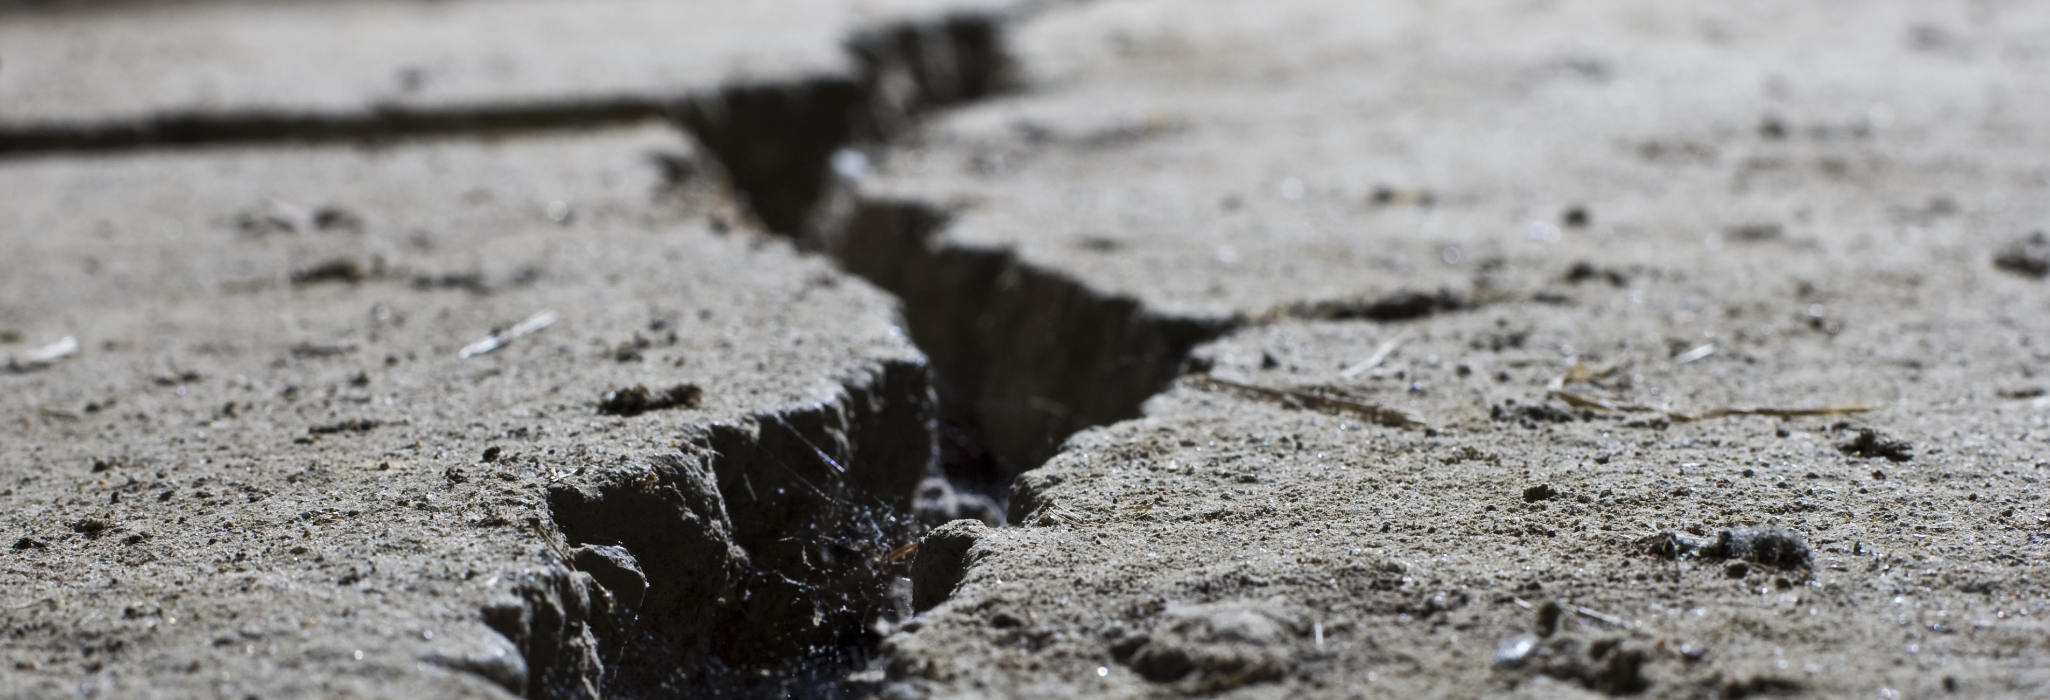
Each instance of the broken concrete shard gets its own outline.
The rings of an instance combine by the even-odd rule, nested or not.
[[[696,407],[703,395],[702,388],[694,384],[681,384],[653,392],[643,385],[608,391],[597,406],[599,414],[627,417],[635,416],[650,411]]]
[[[303,268],[293,270],[289,276],[289,282],[296,287],[300,287],[332,282],[354,284],[362,282],[370,278],[375,274],[370,267],[353,258],[334,258]]]

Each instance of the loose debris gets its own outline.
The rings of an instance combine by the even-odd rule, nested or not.
[[[1535,428],[1541,423],[1564,423],[1582,420],[1592,414],[1583,410],[1581,415],[1549,405],[1539,404],[1518,404],[1512,398],[1503,403],[1491,407],[1490,416],[1492,420],[1506,422],[1515,422],[1525,428]]]
[[[8,361],[6,367],[10,372],[24,373],[41,369],[49,366],[76,353],[80,345],[74,336],[66,336],[55,342],[30,351]]]
[[[1715,542],[1701,550],[1704,556],[1725,559],[1736,559],[1781,569],[1809,568],[1812,561],[1811,551],[1799,533],[1779,528],[1740,526],[1719,531]]]
[[[1579,261],[1572,264],[1564,278],[1567,282],[1577,285],[1583,282],[1599,280],[1604,281],[1614,287],[1620,288],[1628,285],[1628,276],[1622,272],[1614,269],[1599,267],[1587,261]]]
[[[1717,346],[1711,342],[1691,348],[1676,355],[1672,359],[1673,363],[1679,365],[1688,364],[1699,361],[1713,355],[1717,352]]]
[[[650,411],[676,408],[695,408],[703,396],[703,390],[695,384],[681,384],[658,392],[652,391],[643,385],[606,392],[598,407],[599,414],[629,417]]]
[[[1642,643],[1611,637],[1589,641],[1569,636],[1556,637],[1547,641],[1526,633],[1499,644],[1493,656],[1494,665],[1499,669],[1510,670],[1524,669],[1553,678],[1575,682],[1590,690],[1613,695],[1630,695],[1648,690],[1650,683],[1641,672],[1652,656]]]
[[[1406,330],[1380,344],[1368,358],[1340,372],[1340,378],[1351,379],[1379,366],[1403,344],[1407,342],[1413,335],[1412,330]]]
[[[1320,389],[1279,389],[1242,383],[1204,375],[1188,378],[1190,382],[1201,386],[1234,391],[1291,407],[1330,411],[1352,415],[1380,425],[1405,428],[1428,428],[1428,424],[1411,412],[1332,395]]]
[[[373,276],[373,270],[354,258],[334,258],[311,266],[294,270],[289,275],[289,283],[295,287],[300,287],[323,283],[334,282],[353,284],[359,283]]]
[[[1472,299],[1448,289],[1442,289],[1434,293],[1407,290],[1397,291],[1381,297],[1296,303],[1277,307],[1248,319],[1256,323],[1285,319],[1326,320],[1341,321],[1348,320],[1397,321],[1417,319],[1434,314],[1470,308],[1486,300]]]
[[[361,219],[347,210],[332,205],[309,208],[288,202],[271,200],[258,210],[241,213],[235,218],[234,225],[247,235],[258,236],[276,233],[306,234],[334,230],[358,231],[363,227]]]
[[[1694,413],[1681,412],[1644,405],[1603,400],[1570,391],[1568,385],[1607,377],[1621,368],[1615,367],[1597,371],[1576,363],[1568,372],[1553,378],[1547,385],[1547,395],[1574,407],[1613,412],[1652,413],[1670,422],[1691,422],[1730,416],[1758,416],[1791,417],[1836,416],[1869,412],[1876,409],[1866,406],[1848,406],[1809,408],[1765,408],[1721,407]]]
[[[1905,441],[1889,438],[1870,428],[1859,428],[1850,440],[1838,444],[1837,449],[1845,454],[1864,459],[1880,457],[1896,462],[1906,462],[1913,458],[1912,445]],[[1847,424],[1838,428],[1848,429]]]
[[[383,425],[380,421],[356,418],[323,425],[308,427],[308,435],[324,435],[348,432],[367,432]]]
[[[543,311],[532,316],[509,329],[502,331],[495,331],[478,341],[466,346],[459,351],[459,357],[466,359],[486,354],[497,350],[514,340],[540,331],[555,323],[558,317],[554,311]]]
[[[2050,277],[2050,234],[2043,231],[2037,231],[2016,241],[1996,254],[1993,261],[1996,268],[2013,274],[2039,279]]]
[[[1751,526],[1737,526],[1720,530],[1712,542],[1681,532],[1662,533],[1640,540],[1639,544],[1647,554],[1670,560],[1696,556],[1713,560],[1738,560],[1781,569],[1804,569],[1812,567],[1812,552],[1799,533],[1785,529]]]
[[[109,520],[103,517],[94,516],[79,519],[68,524],[69,528],[74,532],[83,535],[89,539],[97,539],[114,528],[114,524]]]

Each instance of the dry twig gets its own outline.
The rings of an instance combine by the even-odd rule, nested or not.
[[[1394,427],[1411,428],[1429,427],[1422,419],[1408,411],[1300,389],[1279,389],[1231,381],[1205,375],[1193,377],[1189,380],[1196,384],[1235,391],[1289,406],[1329,411],[1353,415],[1378,424]]]

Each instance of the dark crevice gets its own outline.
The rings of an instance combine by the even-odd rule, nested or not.
[[[977,99],[999,91],[1010,82],[1010,62],[1002,44],[1001,17],[987,14],[961,14],[927,22],[905,22],[867,31],[850,39],[846,47],[858,65],[855,79],[821,78],[798,84],[734,86],[712,99],[692,103],[677,112],[677,120],[722,164],[737,191],[768,229],[808,242],[818,235],[818,222],[836,197],[832,164],[833,155],[856,144],[881,142],[907,127],[920,114],[941,106]]]
[[[925,364],[893,361],[877,375],[848,383],[844,397],[834,402],[713,427],[695,441],[698,458],[661,454],[591,485],[555,487],[549,494],[550,511],[578,561],[597,548],[620,553],[591,559],[614,571],[578,571],[573,578],[603,593],[604,604],[561,605],[575,595],[532,596],[528,617],[582,619],[582,626],[549,623],[552,635],[529,634],[521,644],[530,664],[528,694],[539,697],[583,696],[583,688],[565,679],[591,679],[589,689],[605,697],[790,695],[831,697],[844,693],[843,680],[873,653],[875,621],[895,608],[889,589],[904,567],[887,552],[913,536],[910,500],[918,482],[930,471],[935,453],[935,403]],[[589,653],[564,654],[561,647],[587,629],[592,640]]]
[[[909,591],[900,585],[907,562],[890,550],[916,538],[936,470],[941,428],[931,370],[925,363],[895,362],[875,376],[849,380],[841,401],[709,428],[686,454],[650,456],[635,468],[592,482],[550,490],[549,510],[566,543],[569,573],[528,586],[520,604],[486,610],[493,626],[519,647],[527,664],[522,691],[531,697],[848,696],[864,690],[848,678],[876,656],[877,624],[909,605]],[[815,236],[814,224],[840,195],[830,162],[843,147],[882,140],[925,109],[990,93],[1006,80],[997,16],[964,15],[884,27],[849,40],[859,70],[854,80],[825,77],[783,84],[733,86],[705,99],[636,109],[635,117],[658,110],[672,117],[719,161],[737,194],[767,227],[801,241]],[[578,560],[609,570],[577,571]],[[505,669],[471,669],[506,677]]]
[[[432,108],[384,107],[362,112],[326,113],[257,112],[231,113],[169,113],[143,119],[101,122],[0,125],[0,157],[61,152],[84,152],[256,142],[377,142],[405,137],[462,134],[503,133],[603,126],[666,116],[676,111],[672,103],[646,98],[622,97],[558,103],[500,104]]]
[[[1066,437],[1080,430],[1138,416],[1141,403],[1161,391],[1181,372],[1184,360],[1193,347],[1232,328],[1230,321],[1163,317],[1144,309],[1133,299],[1103,295],[1074,280],[1021,262],[1007,250],[935,245],[931,239],[946,223],[946,215],[928,205],[901,201],[865,201],[832,238],[831,251],[846,268],[904,299],[911,334],[942,377],[942,401],[951,419],[975,431],[995,460],[950,467],[996,471],[948,475],[970,487],[1006,485],[1010,478],[1051,458]]]

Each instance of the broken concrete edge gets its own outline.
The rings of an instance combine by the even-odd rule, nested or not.
[[[824,76],[793,84],[731,85],[712,98],[682,103],[672,116],[722,163],[738,193],[768,228],[808,244],[818,239],[822,219],[831,217],[835,202],[845,203],[845,188],[834,166],[835,155],[857,145],[881,143],[908,128],[918,116],[936,108],[982,98],[1010,87],[1014,69],[1003,40],[1003,26],[1011,17],[1002,14],[958,12],[934,20],[901,22],[857,32],[844,46],[856,65],[854,80]]]
[[[596,697],[723,688],[745,673],[718,671],[832,656],[836,648],[865,646],[875,617],[893,605],[886,592],[903,567],[883,555],[912,536],[909,506],[914,487],[930,470],[936,450],[935,399],[926,364],[907,357],[844,379],[839,395],[830,400],[696,430],[694,451],[646,456],[637,467],[549,490],[550,524],[530,523],[555,555],[551,564],[520,586],[517,599],[494,602],[482,610],[483,621],[517,648],[517,659],[426,661],[485,678],[515,694],[533,697]]]
[[[849,271],[903,299],[911,335],[933,363],[942,381],[942,403],[955,413],[948,417],[973,429],[999,462],[992,474],[975,475],[968,487],[997,487],[1053,457],[1066,437],[1083,429],[1141,416],[1140,406],[1184,376],[1202,371],[1202,358],[1191,355],[1199,345],[1239,329],[1290,320],[1367,320],[1397,322],[1471,310],[1492,300],[1454,290],[1396,292],[1380,298],[1303,303],[1262,313],[1212,317],[1177,316],[1155,311],[1141,301],[1102,290],[1053,268],[1034,264],[1008,249],[973,246],[945,239],[943,232],[955,219],[939,205],[910,199],[879,197],[860,200],[843,219],[828,226],[820,246]]]
[[[848,270],[903,299],[910,333],[943,379],[943,405],[962,407],[953,418],[970,424],[999,462],[994,474],[970,475],[971,486],[1001,487],[1014,476],[1052,458],[1065,438],[1081,429],[1138,416],[1140,405],[1183,373],[1191,349],[1240,325],[1237,320],[1163,317],[1133,299],[1102,294],[1079,281],[1018,259],[1011,251],[954,245],[932,240],[949,222],[948,215],[932,204],[895,199],[863,200],[826,240],[826,249]]]

